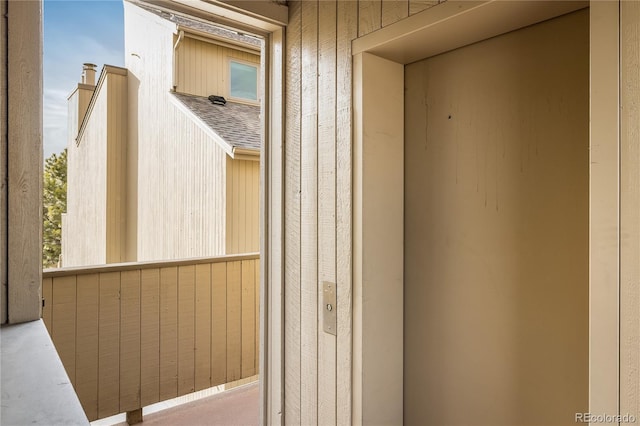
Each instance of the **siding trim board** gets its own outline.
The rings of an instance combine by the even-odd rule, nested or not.
[[[102,87],[109,74],[113,74],[126,76],[129,71],[125,68],[108,65],[104,65],[97,83],[95,87],[89,86],[93,91],[93,93],[90,101],[77,134],[74,138],[76,145],[80,144],[91,115],[95,105],[96,101],[99,96]]]
[[[640,136],[640,76],[637,71],[640,66],[640,52],[638,48],[640,41],[640,2],[624,1],[621,5],[620,14],[621,24],[621,98],[621,162],[620,166],[621,176],[621,213],[620,222],[622,238],[620,252],[621,260],[620,319],[621,366],[620,375],[620,414],[632,413],[640,417],[640,338],[640,254],[640,147],[638,143]]]
[[[0,295],[3,304],[0,310],[3,322],[16,323],[37,320],[41,315],[42,231],[42,68],[42,2],[6,2],[2,9],[7,13],[1,18],[7,35],[1,38],[7,63],[2,64],[3,81],[0,85],[3,89],[2,102],[6,99],[6,122],[2,123],[2,135],[4,152],[0,153],[4,158],[1,185],[5,202],[2,216],[7,221],[0,230],[3,248],[0,270],[5,277],[0,275],[3,291]]]

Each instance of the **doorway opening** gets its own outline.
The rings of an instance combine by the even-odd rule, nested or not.
[[[529,410],[529,401],[543,402],[557,387],[573,394],[535,415],[540,422],[574,422],[574,415],[589,406],[589,306],[590,196],[589,134],[590,76],[589,12],[587,3],[492,2],[479,6],[442,5],[400,25],[354,41],[354,420],[415,424],[468,423],[471,416],[502,419],[508,425],[526,421],[515,415]],[[572,34],[567,44],[553,42],[564,30]],[[385,107],[375,105],[375,95],[385,92]],[[477,403],[485,391],[494,401]],[[503,396],[498,408],[494,403],[498,394]],[[571,67],[561,61],[572,56]],[[434,406],[424,401],[428,392]]]
[[[539,424],[572,424],[576,413],[588,412],[589,296],[589,10],[584,9],[405,66],[404,229],[404,424],[461,424],[468,423],[517,424],[532,422]]]
[[[267,310],[262,307],[264,266],[259,251],[264,239],[265,144],[270,141],[269,106],[272,34],[282,30],[270,22],[270,31],[215,18],[213,14],[172,5],[168,8],[143,2],[125,2],[125,45],[126,67],[105,67],[97,78],[95,67],[87,63],[83,79],[69,99],[76,121],[70,123],[73,170],[69,177],[76,203],[66,217],[67,233],[61,269],[45,271],[43,279],[43,317],[88,418],[93,421],[126,411],[128,421],[140,420],[143,407],[222,385],[226,388],[258,379],[264,344],[260,336]],[[257,423],[262,410],[257,382],[252,397],[251,418],[237,421]]]

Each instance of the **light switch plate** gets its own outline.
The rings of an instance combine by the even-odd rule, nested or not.
[[[336,289],[336,285],[337,284],[325,281],[323,284],[323,328],[324,332],[334,335],[337,335],[337,322]]]

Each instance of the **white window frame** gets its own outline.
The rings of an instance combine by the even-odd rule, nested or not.
[[[260,105],[262,97],[262,88],[260,83],[261,69],[260,64],[237,58],[228,55],[227,60],[227,68],[228,78],[227,89],[228,99],[235,102],[253,105]],[[244,65],[251,66],[256,68],[256,78],[257,98],[255,101],[250,99],[232,96],[231,91],[231,65],[233,62]]]

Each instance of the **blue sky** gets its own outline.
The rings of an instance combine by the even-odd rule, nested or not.
[[[44,0],[44,56],[43,60],[44,72],[43,114],[44,126],[44,158],[63,150],[67,143],[67,98],[80,80],[83,63],[90,62],[98,65],[98,74],[104,64],[124,66],[123,0],[90,0],[76,1]]]

